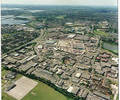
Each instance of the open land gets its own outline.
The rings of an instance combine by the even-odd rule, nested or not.
[[[29,94],[25,96],[22,100],[40,100],[38,99],[43,100],[57,100],[55,99],[60,100],[73,100],[71,99],[70,99],[56,91],[52,88],[41,82],[39,82],[37,86],[29,93],[27,93]]]

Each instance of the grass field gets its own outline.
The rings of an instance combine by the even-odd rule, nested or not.
[[[119,100],[119,94],[117,97],[117,100]]]
[[[2,76],[6,75],[7,71],[6,69],[5,71],[5,69],[1,67],[1,69],[2,75],[1,73]]]
[[[4,86],[6,82],[3,78],[6,74],[8,71],[2,68],[1,69],[1,75],[2,81],[1,79],[2,87]]]
[[[45,84],[41,82],[39,82],[39,84],[30,92],[28,92],[30,93],[26,95],[22,100],[74,100],[69,98],[68,98],[60,93],[56,91],[52,88]]]
[[[2,93],[2,100],[17,100],[12,97],[3,92]]]
[[[101,31],[94,31],[94,34],[101,36],[108,37],[110,35],[108,33]]]
[[[57,16],[56,19],[64,19],[65,15],[60,15],[62,16]]]

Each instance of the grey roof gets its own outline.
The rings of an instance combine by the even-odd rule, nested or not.
[[[81,77],[86,79],[90,79],[90,77],[91,77],[89,73],[82,73],[82,76]]]
[[[73,87],[72,93],[77,95],[78,91],[79,93],[80,88],[78,87]]]
[[[38,77],[44,78],[51,81],[52,83],[56,82],[56,77],[53,76],[53,73],[46,70],[44,70],[40,68],[38,69],[37,69],[31,73],[35,75]]]
[[[86,99],[87,100],[105,100],[105,99],[97,96],[92,93],[89,93]]]
[[[79,83],[80,80],[77,78],[72,78],[72,82],[77,83]]]
[[[36,65],[36,63],[32,61],[30,61],[25,64],[19,67],[21,71],[22,70],[25,71],[31,68],[35,65]]]
[[[66,80],[70,79],[69,78],[64,72],[61,76],[62,79]]]
[[[6,57],[5,60],[8,62],[12,63],[16,63],[17,60],[9,56],[10,57]]]
[[[88,94],[88,90],[84,89],[81,89],[79,93],[77,94],[81,97],[86,98]]]
[[[9,68],[17,67],[15,65],[11,64],[7,65],[8,69]]]
[[[32,66],[34,67],[38,64],[36,63],[32,64]]]
[[[24,64],[29,57],[27,56],[21,60],[18,61],[22,64]]]
[[[9,63],[8,61],[3,61],[2,63],[6,65],[10,64]]]
[[[88,70],[90,67],[86,65],[87,66],[80,65],[76,67],[82,70]]]
[[[46,44],[53,44],[57,41],[53,40],[48,40],[47,39]]]
[[[15,72],[9,72],[6,76],[5,74],[5,78],[11,79],[15,78],[16,74]]]
[[[64,71],[62,69],[58,69],[58,72],[57,70],[56,74],[61,75],[62,75]]]
[[[83,93],[82,92],[82,97],[85,98],[87,97],[88,93],[87,89],[86,91],[85,89]]]
[[[80,78],[82,74],[82,72],[79,72],[75,74],[76,79],[77,78]]]
[[[6,91],[8,91],[15,87],[17,85],[13,83],[11,84],[7,87]]]
[[[22,49],[18,51],[21,53],[25,53],[25,51],[26,50]]]
[[[96,76],[92,76],[92,79],[99,81],[101,80],[101,78]]]
[[[27,72],[27,74],[31,74],[35,69],[36,68],[30,68]]]
[[[99,74],[102,74],[100,75],[104,74],[104,71],[96,69],[95,71]]]
[[[66,71],[66,75],[71,76],[75,71],[76,70],[71,70],[67,72]]]
[[[95,95],[103,98],[103,99],[110,100],[110,96],[106,95],[103,94],[97,91],[94,92]]]
[[[34,55],[32,56],[25,60],[28,61],[29,61],[36,57],[38,55]]]
[[[57,67],[53,67],[55,68],[51,68],[51,71],[55,73],[56,71],[57,73]]]
[[[111,67],[111,64],[109,63],[101,62],[101,66],[104,67]]]
[[[58,83],[59,86],[62,86],[64,83],[65,82],[61,79]]]

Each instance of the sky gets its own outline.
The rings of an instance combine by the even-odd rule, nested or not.
[[[117,0],[2,0],[2,4],[26,4],[41,5],[83,5],[94,6],[92,5],[97,6],[117,6]]]

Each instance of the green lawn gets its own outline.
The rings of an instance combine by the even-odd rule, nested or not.
[[[118,95],[116,100],[119,100],[119,95]]]
[[[19,74],[17,74],[16,78],[13,80],[15,81],[21,78],[23,75]]]
[[[6,74],[8,71],[2,68],[1,69],[1,77],[3,78]],[[3,87],[4,83],[5,85],[5,80],[2,79],[1,82]]]
[[[60,93],[56,91],[52,88],[45,84],[41,82],[39,82],[37,86],[27,95],[21,100],[72,100],[74,99],[70,99]]]
[[[3,92],[2,93],[2,100],[17,100],[12,97]]]
[[[64,19],[65,15],[60,15],[62,16],[57,16],[56,19]]]
[[[2,74],[1,74],[3,78],[4,74],[5,76],[7,72],[7,70],[5,70],[2,66],[1,69]]]
[[[109,35],[108,33],[101,31],[94,31],[94,34],[106,37],[110,36]]]

